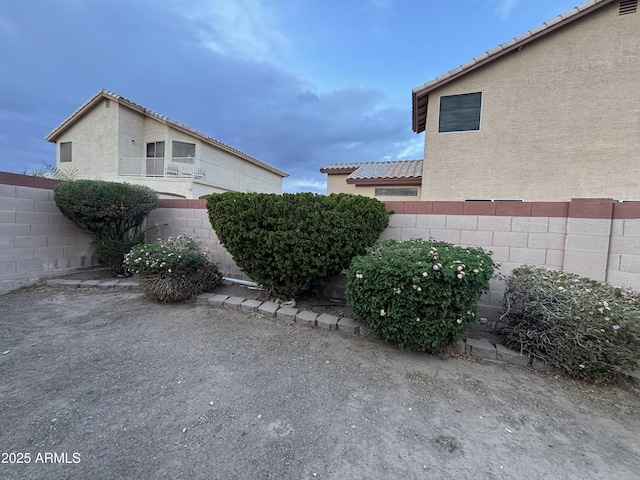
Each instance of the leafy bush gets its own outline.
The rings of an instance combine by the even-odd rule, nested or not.
[[[54,189],[54,200],[62,213],[79,227],[90,234],[97,261],[117,273],[123,273],[122,258],[133,246],[144,241],[143,223],[148,214],[158,206],[158,195],[146,186],[96,180],[72,180],[59,183]]]
[[[387,226],[389,215],[379,200],[357,195],[335,194],[324,196],[305,193],[278,195],[274,194],[240,193],[227,193],[209,195],[207,206],[211,223],[220,240],[232,256],[237,265],[250,277],[271,292],[289,297],[307,289],[314,281],[328,279],[342,272],[354,256],[362,254],[372,245]]]
[[[418,240],[401,241],[389,240],[378,243],[367,255],[354,258],[347,274],[347,299],[356,317],[382,338],[395,343],[402,349],[436,351],[455,344],[467,327],[476,319],[478,302],[482,293],[488,291],[490,279],[494,273],[496,266],[489,253],[480,248],[464,248],[441,242]]]
[[[217,266],[207,260],[208,253],[202,250],[200,246],[194,238],[180,234],[177,238],[169,237],[166,242],[158,238],[154,243],[136,245],[125,255],[123,265],[130,271],[137,275],[140,287],[147,296],[153,299],[164,303],[184,301],[202,292],[213,289],[221,282],[222,278]]]
[[[604,380],[622,375],[624,371],[637,368],[640,351],[640,295],[630,290],[612,286],[590,279],[563,272],[554,271],[538,267],[522,266],[517,268],[506,279],[502,333],[506,335],[507,346],[527,353],[531,356],[562,369],[571,376],[594,380]]]

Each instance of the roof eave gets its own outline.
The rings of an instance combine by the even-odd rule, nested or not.
[[[326,174],[350,174],[354,172],[359,168],[361,167],[354,167],[352,168],[322,168],[321,167],[320,172]]]
[[[578,11],[569,15],[563,14],[545,23],[545,28],[537,27],[516,38],[509,41],[496,48],[445,74],[412,90],[412,112],[413,116],[412,127],[414,132],[420,133],[426,130],[426,111],[429,93],[434,90],[443,86],[507,54],[520,49],[525,45],[546,35],[614,1],[615,0],[600,0],[589,5],[583,4],[586,8],[575,7]]]
[[[351,178],[346,180],[346,184],[363,185],[381,185],[379,186],[388,185],[421,185],[422,177],[405,177],[401,178],[359,178],[353,179]]]
[[[289,177],[289,173],[251,156],[176,121],[164,116],[151,111],[120,96],[106,90],[102,90],[95,95],[81,106],[44,138],[49,142],[56,143],[58,139],[67,129],[78,121],[99,102],[102,98],[106,98],[116,101],[120,105],[124,106],[141,114],[166,124],[188,135],[193,136],[210,145],[223,150],[233,155],[241,158],[259,167],[263,168],[284,178]]]

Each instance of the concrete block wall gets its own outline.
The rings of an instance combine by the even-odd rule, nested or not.
[[[53,188],[57,182],[49,179],[0,172],[0,293],[5,293],[14,289],[35,283],[44,277],[72,272],[81,268],[95,265],[89,237],[61,214],[53,200]]]
[[[387,208],[393,211],[389,226],[379,238],[403,240],[418,238],[444,241],[463,246],[478,246],[493,252],[493,259],[501,264],[500,273],[507,276],[516,266],[527,264],[570,272],[618,285],[640,290],[640,202],[617,203],[610,199],[575,199],[570,202],[440,202],[421,201],[386,202]],[[160,236],[164,238],[182,233],[199,236],[212,253],[225,275],[237,278],[246,278],[217,239],[208,220],[205,200],[162,200],[160,206],[149,218],[150,225],[154,226],[148,237]],[[480,303],[481,315],[491,319],[496,319],[501,306],[505,285],[499,277],[491,281],[489,293],[483,296]]]
[[[394,211],[389,226],[381,235],[381,239],[431,238],[465,246],[478,246],[494,252],[493,258],[501,264],[501,273],[507,276],[517,265],[530,264],[570,272],[618,285],[640,290],[640,202],[617,203],[610,199],[575,199],[570,202],[482,202],[420,201],[386,202],[387,209]],[[69,272],[95,264],[87,236],[61,214],[53,201],[53,188],[57,182],[52,180],[0,172],[0,293],[37,281],[42,277]],[[226,277],[249,279],[235,263],[210,226],[205,200],[165,199],[147,220],[147,241],[184,234],[198,237]],[[495,318],[500,308],[504,289],[504,281],[496,279],[491,282],[490,292],[481,299],[481,313],[488,318]]]
[[[180,200],[165,199],[160,201],[160,207],[153,211],[147,219],[147,241],[151,242],[158,238],[166,239],[171,236],[173,237],[184,234],[198,238],[201,243],[210,253],[211,258],[219,267],[224,276],[237,279],[250,280],[235,263],[229,253],[220,242],[209,221],[206,205],[206,200]]]

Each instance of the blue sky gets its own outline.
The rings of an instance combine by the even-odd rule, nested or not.
[[[411,89],[578,5],[577,0],[277,0],[0,0],[0,170],[20,173],[55,163],[55,147],[43,138],[97,91],[106,89],[200,131],[290,173],[282,185],[285,192],[309,191],[325,193],[327,177],[318,170],[327,163],[422,158],[424,137],[411,132]]]

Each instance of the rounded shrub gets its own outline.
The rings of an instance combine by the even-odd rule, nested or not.
[[[165,241],[158,239],[154,243],[136,245],[125,255],[123,263],[125,268],[136,275],[141,289],[148,298],[164,303],[169,303],[185,301],[200,293],[213,290],[222,280],[222,276],[219,271],[217,266],[208,260],[208,253],[202,250],[198,243],[194,238],[184,235],[180,235],[174,238],[170,237]]]
[[[507,346],[562,369],[571,376],[592,380],[605,380],[622,376],[626,370],[636,370],[640,356],[640,294],[628,289],[611,286],[594,280],[569,273],[550,270],[540,267],[522,266],[515,269],[506,279],[506,289],[504,299],[504,312],[501,317],[502,329]]]
[[[144,241],[144,233],[142,226],[146,217],[158,204],[158,194],[146,186],[96,180],[71,180],[59,183],[54,190],[54,200],[63,215],[71,220],[80,228],[90,234],[95,255],[98,261],[116,273],[123,273],[122,258],[133,246]]]
[[[333,194],[328,196],[305,193],[276,195],[270,194],[228,192],[209,195],[207,205],[211,224],[221,242],[229,252],[238,266],[251,278],[273,293],[291,297],[307,289],[314,281],[328,279],[339,274],[347,267],[354,256],[362,254],[373,244],[388,225],[389,214],[382,203],[375,199],[357,195]]]
[[[462,334],[477,317],[477,306],[481,295],[489,289],[489,281],[494,273],[496,266],[489,253],[480,248],[465,248],[442,242],[419,240],[400,241],[388,240],[379,243],[365,255],[354,258],[347,273],[347,299],[356,317],[383,339],[396,343],[400,348],[413,350],[436,351],[455,344]]]

